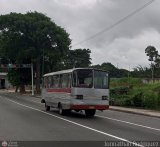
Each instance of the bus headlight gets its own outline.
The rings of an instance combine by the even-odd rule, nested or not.
[[[83,99],[83,95],[77,95],[76,98],[79,99]]]
[[[102,100],[108,100],[108,96],[102,96]]]

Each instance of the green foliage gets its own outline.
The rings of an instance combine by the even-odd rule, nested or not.
[[[17,86],[26,85],[30,83],[31,83],[31,75],[30,71],[31,73],[30,69],[10,69],[8,72],[8,79],[13,86]],[[27,77],[26,75],[27,73]]]
[[[146,55],[150,58],[147,60],[151,61],[154,61],[154,63],[158,55],[158,52],[154,46],[148,46],[145,50]]]
[[[20,74],[17,74],[17,71],[13,70],[11,71],[9,71],[8,74],[8,79],[13,86],[19,86],[21,82],[20,79]]]
[[[132,96],[131,94],[131,99],[133,103],[132,102],[133,106],[138,107],[142,107],[143,105],[143,99],[142,101],[143,96],[143,92],[139,91],[136,91]]]
[[[68,54],[66,56],[64,63],[64,68],[69,69],[75,67],[75,68],[78,67],[89,67],[91,63],[90,59],[91,60],[90,55],[91,51],[88,49],[76,49],[74,50],[69,50]]]
[[[23,61],[24,59],[28,59],[31,63],[31,60],[37,60],[38,57],[42,57],[44,50],[44,55],[48,57],[49,58],[53,57],[57,59],[65,53],[64,51],[68,51],[71,40],[70,41],[69,36],[64,29],[58,26],[49,18],[43,14],[42,13],[34,12],[29,12],[25,14],[22,14],[12,13],[5,15],[1,15],[0,18],[0,24],[1,38],[4,54],[8,56],[10,60],[17,61]]]
[[[152,72],[152,78],[153,78],[158,75],[159,78],[159,76],[160,68],[159,70],[160,66],[160,56],[157,49],[153,46],[148,46],[145,50],[146,55],[150,58],[148,60],[151,62],[150,67],[150,68]],[[158,74],[157,72],[158,70]]]
[[[48,17],[41,13],[35,12],[29,12],[25,14],[16,13],[12,13],[4,15],[0,15],[0,51],[3,56],[11,63],[17,63],[22,64],[26,63],[30,64],[32,62],[34,65],[35,72],[36,74],[36,83],[37,91],[41,90],[40,89],[40,75],[42,67],[41,66],[44,58],[44,64],[47,64],[47,68],[45,65],[44,67],[44,71],[47,72],[47,70],[52,69],[55,64],[53,64],[53,62],[57,62],[56,63],[62,59],[64,55],[68,52],[70,46],[71,40],[69,39],[69,35],[64,29],[59,26],[58,26]],[[28,75],[24,73],[26,77]]]
[[[129,88],[127,87],[117,87],[110,90],[110,92],[111,95],[123,95],[128,94],[129,90]]]
[[[61,58],[59,62],[59,60],[57,60],[53,62],[46,61],[47,64],[45,64],[45,70],[46,68],[48,72],[58,71],[61,70],[74,68],[81,67],[89,67],[91,63],[90,59],[91,61],[90,55],[91,51],[88,49],[76,49],[74,50],[70,50],[65,54],[64,58]]]
[[[117,93],[112,91],[116,89],[121,89],[122,85],[124,85],[124,83],[128,81],[126,78],[121,78],[123,79],[114,80],[116,79],[111,80],[112,85],[111,94],[111,104],[121,106],[126,106],[144,108],[155,109],[159,109],[160,111],[160,83],[148,84],[143,84],[141,81],[141,79],[133,78],[130,79],[130,83],[128,93]],[[118,82],[115,84],[116,80]]]
[[[124,69],[119,69],[112,64],[110,63],[102,63],[101,65],[97,64],[99,65],[94,65],[91,67],[104,70],[108,72],[109,72],[110,77],[114,78],[127,77],[128,76],[128,72],[130,72]]]
[[[135,86],[141,86],[142,84],[142,80],[138,78],[133,78],[129,77],[131,78],[111,78],[110,82],[110,86],[111,88],[120,87],[126,87],[133,88]]]
[[[140,65],[135,68],[134,69],[131,73],[132,78],[133,77],[146,78],[160,78],[160,73],[159,75],[160,69],[160,56],[157,49],[153,46],[147,46],[147,48],[145,50],[146,55],[150,58],[147,59],[151,62],[150,67],[151,68],[145,67],[140,66]]]
[[[149,108],[157,108],[157,101],[158,103],[157,99],[158,101],[157,96],[154,92],[147,93],[149,92],[146,93],[145,91],[143,99],[144,107]]]

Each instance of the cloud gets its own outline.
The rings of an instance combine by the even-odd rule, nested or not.
[[[84,40],[102,30],[110,26],[122,18],[148,2],[150,1],[148,0],[88,0],[26,0],[0,0],[0,14],[6,14],[12,12],[26,13],[28,11],[36,11],[41,12],[52,18],[55,23],[66,29],[67,32],[69,33],[72,40],[72,45]],[[128,66],[134,67],[138,65],[147,65],[148,63],[147,58],[144,53],[144,49],[151,44],[159,49],[160,27],[160,21],[159,17],[160,11],[160,1],[155,1],[149,6],[135,15],[130,18],[126,20],[109,31],[95,37],[95,38],[73,47],[72,49],[79,48],[87,48],[91,49],[92,53],[91,55],[93,64],[99,64],[103,62],[110,62],[116,65],[119,64],[119,66],[124,68],[128,68]]]
[[[149,64],[148,58],[145,53],[145,48],[149,45],[153,45],[160,51],[158,48],[160,45],[160,40],[159,42],[160,34],[160,33],[153,29],[149,29],[145,31],[143,31],[137,36],[130,38],[125,38],[123,37],[117,38],[109,44],[105,46],[104,46],[98,50],[97,48],[93,49],[93,54],[92,52],[93,59],[93,63],[97,63],[97,59],[99,59],[98,63],[106,62],[110,62],[114,64],[116,66],[118,63],[119,67],[120,68],[124,68],[128,69],[129,67],[132,68],[133,68],[139,65],[146,66],[150,65]]]

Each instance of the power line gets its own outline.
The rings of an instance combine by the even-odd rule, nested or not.
[[[145,8],[153,3],[155,0],[152,0],[148,2],[144,4],[144,5],[137,9],[132,12],[126,16],[119,20],[113,24],[111,26],[107,27],[101,31],[93,35],[88,38],[86,38],[86,39],[72,45],[73,46],[71,47],[76,46],[80,44],[90,40],[98,36],[99,35],[104,33],[107,32],[112,29],[116,26],[120,24],[124,21],[131,17]]]

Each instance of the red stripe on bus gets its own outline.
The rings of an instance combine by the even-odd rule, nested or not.
[[[71,109],[76,109],[74,110],[78,109],[76,110],[82,110],[91,109],[104,110],[109,109],[109,105],[71,105]]]
[[[47,89],[47,92],[54,92],[59,93],[60,92],[67,93],[71,93],[71,89],[69,88],[65,89]]]

